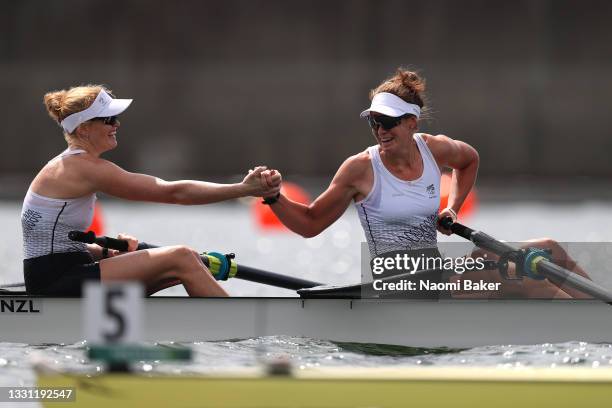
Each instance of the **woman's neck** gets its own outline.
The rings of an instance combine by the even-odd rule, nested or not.
[[[88,146],[88,144],[81,142],[74,142],[68,144],[68,149],[71,150],[82,150],[89,154],[94,156],[99,157],[99,153],[95,152],[95,148],[94,150],[91,146]]]
[[[385,149],[381,150],[381,158],[383,158],[386,163],[394,167],[417,167],[420,163],[419,157],[420,155],[416,142],[411,135],[410,139],[400,145],[395,149]]]

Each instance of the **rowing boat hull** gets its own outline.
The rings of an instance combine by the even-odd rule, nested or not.
[[[467,347],[502,344],[538,344],[548,342],[583,341],[595,343],[612,343],[612,308],[605,303],[590,300],[522,301],[500,300],[372,300],[276,298],[199,298],[153,297],[144,300],[143,340],[152,342],[168,340],[185,342],[248,338],[271,335],[302,336],[327,340],[429,347]],[[83,339],[82,318],[83,300],[75,298],[49,298],[9,297],[3,296],[1,300],[6,303],[11,299],[20,299],[20,302],[31,300],[34,311],[0,312],[0,342],[37,343],[73,343]]]
[[[291,377],[273,377],[253,374],[189,377],[146,376],[123,374],[110,374],[92,377],[61,375],[39,375],[38,386],[47,389],[53,387],[75,387],[76,402],[49,402],[46,406],[58,408],[81,406],[91,408],[111,406],[115,408],[140,406],[150,408],[162,407],[269,408],[377,407],[381,408],[402,407],[485,407],[514,408],[524,406],[560,408],[565,407],[608,407],[612,391],[612,371],[608,369],[533,369],[505,370],[490,368],[417,368],[389,369],[381,368],[321,369],[297,373]]]

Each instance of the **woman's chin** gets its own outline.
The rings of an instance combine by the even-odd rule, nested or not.
[[[112,150],[116,148],[118,144],[116,140],[114,142],[109,144],[104,151],[106,152]]]
[[[394,140],[392,140],[388,142],[380,142],[379,145],[382,151],[386,151],[391,152],[389,151],[394,151],[396,147],[396,143],[394,143]]]

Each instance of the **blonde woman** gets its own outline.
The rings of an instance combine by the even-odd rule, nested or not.
[[[107,253],[97,246],[73,242],[68,239],[69,230],[85,230],[91,223],[97,192],[102,192],[122,199],[173,204],[194,205],[212,203],[247,196],[265,196],[277,194],[280,188],[280,174],[266,174],[266,168],[261,166],[252,169],[240,184],[218,184],[192,180],[166,181],[153,176],[129,172],[108,160],[101,158],[102,154],[117,147],[117,134],[121,124],[117,117],[131,105],[132,99],[115,99],[110,90],[100,85],[88,85],[46,93],[44,103],[51,118],[62,127],[68,148],[45,165],[33,180],[24,199],[22,214],[24,249],[24,277],[28,293],[52,296],[80,296],[82,283],[87,280],[109,281],[136,280],[144,284],[149,294],[169,286],[182,283],[190,296],[227,296],[226,292],[216,281],[202,262],[197,252],[185,246],[172,246],[137,251],[137,239],[123,235],[118,236],[129,241],[129,251],[123,254]]]

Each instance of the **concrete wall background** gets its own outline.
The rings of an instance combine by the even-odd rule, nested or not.
[[[344,159],[373,143],[367,125],[357,115],[368,103],[367,92],[401,65],[419,69],[427,79],[433,119],[422,124],[423,131],[445,134],[471,143],[481,152],[481,177],[529,176],[559,178],[579,176],[602,180],[612,175],[609,156],[612,149],[611,126],[612,74],[612,3],[607,1],[527,0],[510,2],[477,0],[429,0],[425,2],[392,0],[268,1],[246,0],[213,1],[67,0],[48,2],[21,0],[0,3],[0,110],[2,114],[0,174],[30,177],[51,157],[65,147],[60,130],[47,116],[41,101],[44,92],[82,83],[107,83],[119,97],[135,98],[135,102],[123,117],[118,149],[108,156],[128,169],[162,176],[211,178],[241,173],[254,164],[265,163],[291,175],[329,177]]]

